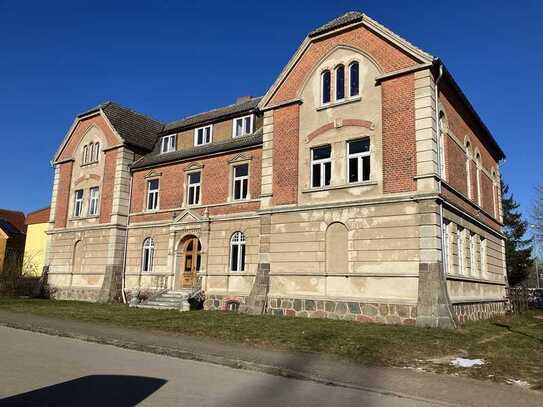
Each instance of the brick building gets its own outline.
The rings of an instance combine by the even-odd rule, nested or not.
[[[47,264],[49,282],[57,297],[107,301],[121,292],[204,289],[207,309],[259,308],[274,314],[337,318],[443,327],[504,312],[505,265],[499,190],[499,163],[505,155],[441,61],[424,52],[362,13],[350,12],[309,33],[266,94],[258,98],[243,97],[231,105],[165,124],[109,101],[77,117],[55,156]]]

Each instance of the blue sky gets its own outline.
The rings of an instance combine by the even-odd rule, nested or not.
[[[233,2],[129,1],[0,1],[0,170],[3,175],[0,207],[30,211],[49,205],[52,180],[51,158],[76,114],[106,100],[115,101],[164,121],[168,121],[233,102],[239,95],[261,95],[266,91],[302,40],[307,32],[347,11],[361,10],[421,48],[443,59],[508,156],[501,172],[527,214],[530,210],[534,184],[543,183],[541,104],[543,54],[541,44],[543,37],[543,7],[539,1],[457,1],[453,2],[316,1]]]

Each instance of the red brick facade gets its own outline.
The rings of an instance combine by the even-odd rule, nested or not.
[[[69,161],[58,165],[60,166],[56,198],[55,215],[55,228],[62,228],[66,226],[71,195],[71,181],[73,165],[73,161]]]
[[[184,205],[187,170],[191,171],[199,168],[202,173],[201,182],[201,205],[222,205],[210,207],[208,211],[209,215],[251,211],[259,208],[259,202],[239,202],[229,203],[231,183],[231,174],[232,160],[238,158],[242,161],[249,158],[249,188],[250,198],[254,199],[260,197],[261,175],[261,148],[253,148],[248,150],[220,155],[187,162],[165,165],[155,169],[146,169],[135,171],[133,177],[131,213],[141,213],[130,218],[132,222],[172,219],[172,213],[149,213],[143,214],[146,196],[146,177],[158,177],[160,181],[160,187],[159,210],[180,210]],[[195,212],[203,214],[203,209],[197,208]]]
[[[416,191],[416,182],[414,178],[416,174],[416,150],[415,127],[414,80],[414,75],[410,74],[382,82],[382,90],[383,142],[383,190],[387,193]]]
[[[295,104],[278,109],[274,111],[274,123],[273,182],[273,201],[274,205],[292,204],[296,203],[297,199],[298,185],[298,166],[299,146],[298,142],[299,136],[299,105]]]

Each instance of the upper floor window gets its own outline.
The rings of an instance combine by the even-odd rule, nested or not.
[[[336,82],[336,101],[339,101],[345,98],[345,68],[343,64],[337,66],[335,70]]]
[[[359,95],[359,63],[355,61],[349,65],[350,88],[350,97],[354,97]]]
[[[202,127],[195,129],[194,140],[194,145],[197,146],[203,145],[211,143],[212,139],[212,125],[207,125],[209,126]]]
[[[90,143],[84,146],[83,145],[81,163],[83,164],[87,164],[97,162],[99,161],[100,145],[99,141],[95,143]]]
[[[314,188],[326,186],[330,185],[331,177],[331,167],[332,163],[331,158],[331,145],[327,145],[319,147],[311,149],[311,186]]]
[[[245,244],[246,242],[244,233],[238,231],[233,234],[231,238],[230,245],[230,271],[244,271],[245,267]]]
[[[160,148],[161,153],[166,153],[171,152],[176,150],[176,136],[177,135],[173,134],[172,135],[168,135],[161,138],[161,150]]]
[[[150,211],[158,209],[159,205],[159,179],[152,179],[147,181],[147,199],[146,210]]]
[[[233,124],[233,137],[238,137],[249,134],[253,133],[253,115],[250,115],[234,119]]]
[[[153,268],[154,252],[155,247],[153,239],[149,238],[145,238],[143,245],[142,262],[142,272],[152,272]]]
[[[348,173],[349,183],[354,183],[358,182],[369,181],[370,177],[370,142],[369,138],[360,139],[348,142]]]
[[[200,203],[201,185],[201,172],[195,172],[187,175],[187,205],[197,205]]]
[[[471,146],[469,141],[466,141],[465,145],[466,153],[466,164],[467,190],[468,198],[471,199],[473,194],[472,188],[471,167]]]
[[[480,171],[481,173],[481,157],[479,153],[477,152],[475,157],[476,167],[476,173],[477,193],[477,202],[480,207],[482,205],[481,188]]]
[[[247,199],[248,194],[249,164],[242,164],[233,167],[233,200],[242,200]]]
[[[439,152],[440,174],[441,179],[445,179],[446,170],[445,161],[445,132],[446,128],[445,121],[445,115],[443,111],[440,111],[439,116],[439,120],[438,124],[439,128]]]
[[[80,217],[82,213],[83,205],[83,190],[76,190],[74,194],[74,217]]]
[[[325,104],[330,103],[331,99],[331,74],[329,70],[326,70],[322,72],[321,77],[321,100],[322,104]]]
[[[91,187],[89,191],[89,201],[88,214],[89,216],[93,216],[97,215],[98,211],[99,193],[99,188],[97,187]]]

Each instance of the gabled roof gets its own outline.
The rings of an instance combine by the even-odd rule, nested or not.
[[[328,22],[323,25],[312,31],[308,35],[309,37],[313,37],[343,26],[350,24],[354,22],[361,21],[364,17],[364,13],[357,11],[350,11]]]
[[[4,209],[0,209],[0,220],[3,220],[11,225],[19,232],[24,233],[26,229],[25,228],[25,216],[23,212]]]
[[[8,221],[4,219],[0,219],[0,230],[1,230],[9,237],[19,235],[23,232],[20,231],[13,225]]]
[[[249,112],[255,109],[262,98],[263,97],[253,97],[246,100],[243,100],[237,103],[194,115],[166,124],[163,130],[163,133],[175,131],[179,131],[193,127],[210,123],[218,120],[219,119],[225,119],[237,116],[245,112]]]
[[[227,141],[212,143],[204,146],[194,147],[190,149],[180,150],[161,154],[157,147],[153,152],[148,154],[137,161],[130,167],[133,169],[139,169],[172,162],[184,161],[190,158],[194,158],[211,154],[219,154],[235,150],[256,146],[262,144],[262,128],[256,130],[253,134],[239,137]]]
[[[108,101],[101,104],[95,108],[83,113],[79,114],[78,119],[98,111],[102,111],[118,134],[127,144],[148,150],[152,150],[158,134],[164,126],[161,122],[135,111],[113,102]]]
[[[28,213],[26,217],[26,225],[43,223],[47,223],[49,221],[50,211],[50,207],[47,207]]]

